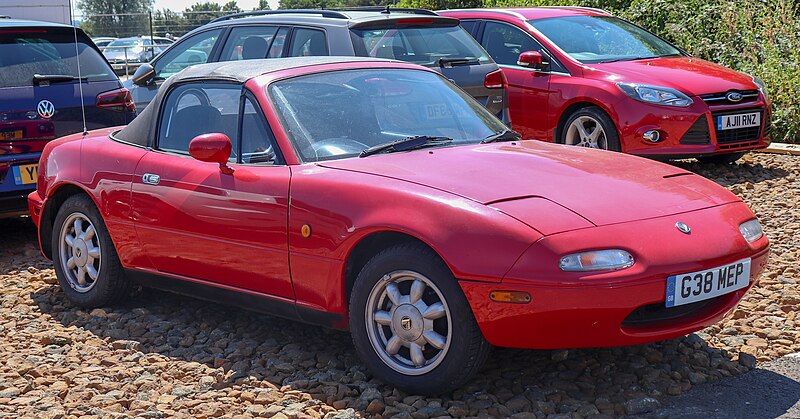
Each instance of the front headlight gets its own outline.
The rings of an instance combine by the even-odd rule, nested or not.
[[[746,240],[751,243],[759,239],[764,235],[762,227],[757,219],[753,219],[739,225],[739,229],[741,233]]]
[[[677,107],[687,107],[693,103],[692,99],[683,93],[677,90],[671,88],[645,85],[632,83],[617,83],[617,86],[626,94],[632,98],[647,103]]]
[[[560,259],[559,266],[561,270],[569,272],[615,270],[625,269],[634,265],[634,259],[632,255],[624,250],[613,249],[601,250],[578,253],[565,256]]]
[[[751,77],[753,81],[757,86],[759,90],[763,95],[766,102],[769,102],[769,96],[766,84],[763,80],[758,77],[754,76],[751,76]]]

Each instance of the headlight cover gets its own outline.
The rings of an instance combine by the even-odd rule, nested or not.
[[[757,219],[753,219],[740,224],[739,229],[744,238],[750,243],[754,242],[759,239],[764,235],[762,227]]]
[[[633,99],[647,103],[677,107],[688,107],[693,103],[692,99],[680,91],[671,88],[629,83],[617,83],[617,85],[622,91]]]
[[[633,256],[629,253],[623,250],[617,249],[609,249],[607,250],[599,250],[572,254],[562,257],[559,262],[559,268],[564,271],[571,272],[597,271],[610,270],[621,270],[633,266],[635,262]]]
[[[763,95],[766,102],[769,102],[769,96],[766,84],[763,80],[756,76],[751,76],[751,77],[753,81],[757,86],[759,90]]]

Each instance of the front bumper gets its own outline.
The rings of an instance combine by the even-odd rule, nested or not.
[[[742,299],[748,289],[754,285],[767,264],[769,242],[765,236],[749,245],[738,231],[738,224],[754,217],[743,203],[735,203],[679,215],[579,230],[545,237],[546,246],[533,245],[509,272],[500,284],[459,281],[485,338],[495,346],[540,349],[625,346],[669,339],[697,331],[718,321]],[[721,266],[747,257],[752,258],[750,286],[706,301],[702,303],[666,308],[666,278],[671,275]],[[635,255],[636,265],[621,271],[589,274],[559,272],[557,261],[563,254],[597,248],[623,248]],[[489,294],[493,291],[514,291],[530,293],[531,301],[525,304],[503,303],[492,301]],[[691,232],[695,237],[681,233],[674,227],[677,218],[697,227]],[[554,249],[553,256],[540,248]]]
[[[761,99],[737,104],[708,104],[698,97],[694,97],[694,103],[686,108],[673,108],[655,105],[649,105],[629,99],[620,104],[617,109],[621,140],[623,151],[632,154],[665,159],[699,157],[753,150],[765,148],[771,143],[771,107]],[[716,117],[723,114],[758,112],[761,112],[761,125],[755,130],[742,129],[742,135],[729,136],[734,130],[723,132],[716,129]],[[643,139],[643,133],[657,129],[661,135],[660,141],[653,143]]]

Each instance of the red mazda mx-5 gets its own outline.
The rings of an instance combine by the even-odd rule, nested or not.
[[[65,297],[83,307],[102,306],[126,297],[133,281],[351,331],[358,352],[377,377],[414,393],[439,393],[463,384],[479,369],[490,347],[553,348],[628,345],[667,339],[693,332],[717,321],[739,301],[765,267],[769,245],[755,216],[740,199],[708,180],[678,168],[632,156],[534,141],[522,141],[472,98],[434,71],[408,63],[354,58],[310,57],[196,65],[170,78],[144,112],[127,127],[64,137],[48,144],[40,161],[38,188],[28,199],[45,256],[52,258]]]
[[[692,56],[642,28],[597,9],[578,7],[542,7],[537,8],[444,10],[439,14],[461,19],[462,25],[477,39],[503,70],[507,78],[509,103],[513,126],[523,137],[663,158],[695,157],[704,162],[731,163],[749,150],[767,147],[770,141],[771,106],[765,84],[759,79]]]

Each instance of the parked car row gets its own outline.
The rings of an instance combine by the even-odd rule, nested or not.
[[[40,59],[0,75],[16,74],[29,96],[51,94],[46,88],[69,83],[104,112],[116,112],[125,120],[105,128],[42,141],[38,166],[8,163],[18,192],[35,184],[27,202],[45,256],[53,260],[60,285],[67,298],[83,308],[105,306],[123,300],[137,283],[243,306],[284,317],[351,331],[357,353],[375,376],[412,393],[435,394],[459,387],[478,372],[492,346],[527,348],[603,347],[645,343],[685,335],[716,322],[738,303],[766,266],[769,244],[756,217],[739,198],[709,180],[670,165],[600,149],[659,157],[722,156],[766,145],[769,111],[767,89],[756,79],[695,59],[642,29],[597,10],[581,8],[445,11],[389,9],[249,12],[221,18],[190,33],[138,69],[128,85],[141,107],[133,121],[134,101],[91,42],[80,48],[80,73],[63,68],[29,71]],[[12,22],[13,31],[0,32],[0,48],[23,48],[27,58],[37,50],[67,66],[71,57],[56,39],[39,40],[49,30],[87,42],[84,33],[57,25],[44,31]],[[36,111],[23,114],[43,126],[58,121],[51,105],[39,101]],[[12,121],[8,155],[27,144]],[[114,80],[110,96],[86,86]]]

